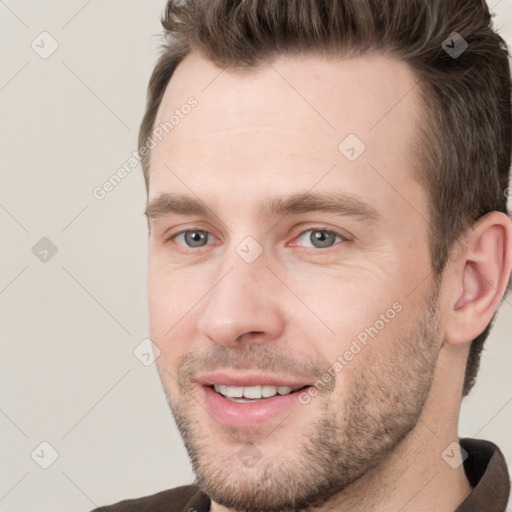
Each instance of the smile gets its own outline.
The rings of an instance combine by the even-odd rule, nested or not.
[[[219,384],[214,384],[213,387],[216,392],[228,400],[239,403],[248,403],[273,397],[277,395],[283,396],[288,395],[297,391],[304,389],[304,386],[293,388],[288,386],[262,385],[245,386],[243,387],[230,386]]]

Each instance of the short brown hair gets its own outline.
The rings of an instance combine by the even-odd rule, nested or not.
[[[415,172],[429,195],[429,240],[433,273],[436,280],[441,276],[453,250],[474,222],[490,211],[508,212],[506,193],[509,181],[511,134],[510,70],[506,43],[492,29],[491,17],[485,0],[315,0],[168,0],[162,20],[166,38],[162,53],[150,78],[146,111],[139,133],[139,148],[143,147],[151,136],[157,112],[167,85],[176,67],[189,52],[195,51],[219,67],[246,72],[281,55],[297,55],[303,53],[345,57],[376,53],[396,58],[408,64],[416,76],[424,105],[424,116],[420,125],[420,141],[416,148],[421,166]],[[484,343],[490,331],[495,314],[489,325],[472,343],[467,365],[463,392],[466,396],[474,384]],[[459,35],[467,44],[465,51],[457,57],[447,51]],[[149,153],[141,159],[147,187],[149,183]]]

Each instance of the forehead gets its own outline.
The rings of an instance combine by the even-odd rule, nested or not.
[[[396,106],[417,82],[417,78],[406,63],[387,56],[371,53],[350,58],[334,57],[329,58],[314,54],[304,54],[296,56],[282,56],[270,62],[264,62],[257,67],[242,71],[229,68],[219,68],[196,53],[190,53],[177,67],[166,89],[157,116],[157,123],[168,120],[167,113],[180,106],[191,95],[201,96],[202,110],[229,109],[235,105],[238,112],[245,108],[258,118],[271,112],[264,103],[282,102],[283,106],[296,106],[296,111],[287,110],[290,121],[295,120],[294,111],[300,119],[307,114],[315,114],[327,126],[339,123],[335,116],[350,106],[354,107],[360,116],[368,116],[366,128],[371,127],[379,120],[379,107],[386,103],[388,107]],[[217,121],[228,124],[230,119],[225,115]],[[404,104],[409,105],[416,100],[413,94]]]
[[[357,195],[372,182],[392,181],[395,193],[420,193],[414,180],[411,168],[415,165],[413,145],[421,109],[417,78],[405,63],[379,55],[367,55],[349,59],[337,58],[326,59],[315,55],[283,57],[245,73],[219,68],[195,54],[190,54],[180,63],[167,87],[157,114],[155,127],[164,126],[173,114],[181,114],[172,127],[151,152],[149,199],[171,186],[187,191],[175,176],[183,176],[194,190],[203,190],[203,186],[220,193],[227,182],[243,196],[243,184],[256,190],[283,188],[289,191],[305,192],[334,165],[337,171],[321,183],[328,188],[342,185],[343,191]],[[192,96],[198,102],[194,108],[180,111]]]

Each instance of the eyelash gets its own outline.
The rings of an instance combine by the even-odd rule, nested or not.
[[[331,246],[324,248],[297,246],[308,251],[321,251],[326,252],[342,242],[347,242],[348,238],[343,234],[331,228],[320,226],[309,228],[301,232],[294,240],[298,240],[305,234],[309,232],[321,232],[341,238],[341,242],[336,242]],[[197,231],[206,233],[207,235],[212,236],[208,231],[201,229],[187,229],[174,234],[167,239],[166,242],[174,241],[179,236],[188,233],[192,233]],[[179,245],[186,250],[195,250],[201,249],[209,245],[217,245],[215,244],[206,244],[206,246],[190,247],[184,245],[178,244]]]

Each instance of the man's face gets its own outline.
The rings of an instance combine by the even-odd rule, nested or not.
[[[418,421],[428,394],[441,341],[428,249],[426,193],[414,177],[413,144],[421,108],[415,78],[404,63],[374,56],[326,61],[314,56],[282,59],[245,75],[221,70],[193,54],[179,65],[165,93],[154,127],[166,122],[178,109],[179,119],[152,151],[149,194],[150,234],[148,285],[151,337],[162,353],[157,360],[159,374],[200,484],[216,502],[232,508],[262,510],[299,509],[322,503],[384,460]],[[182,107],[192,95],[197,102],[193,109]]]

